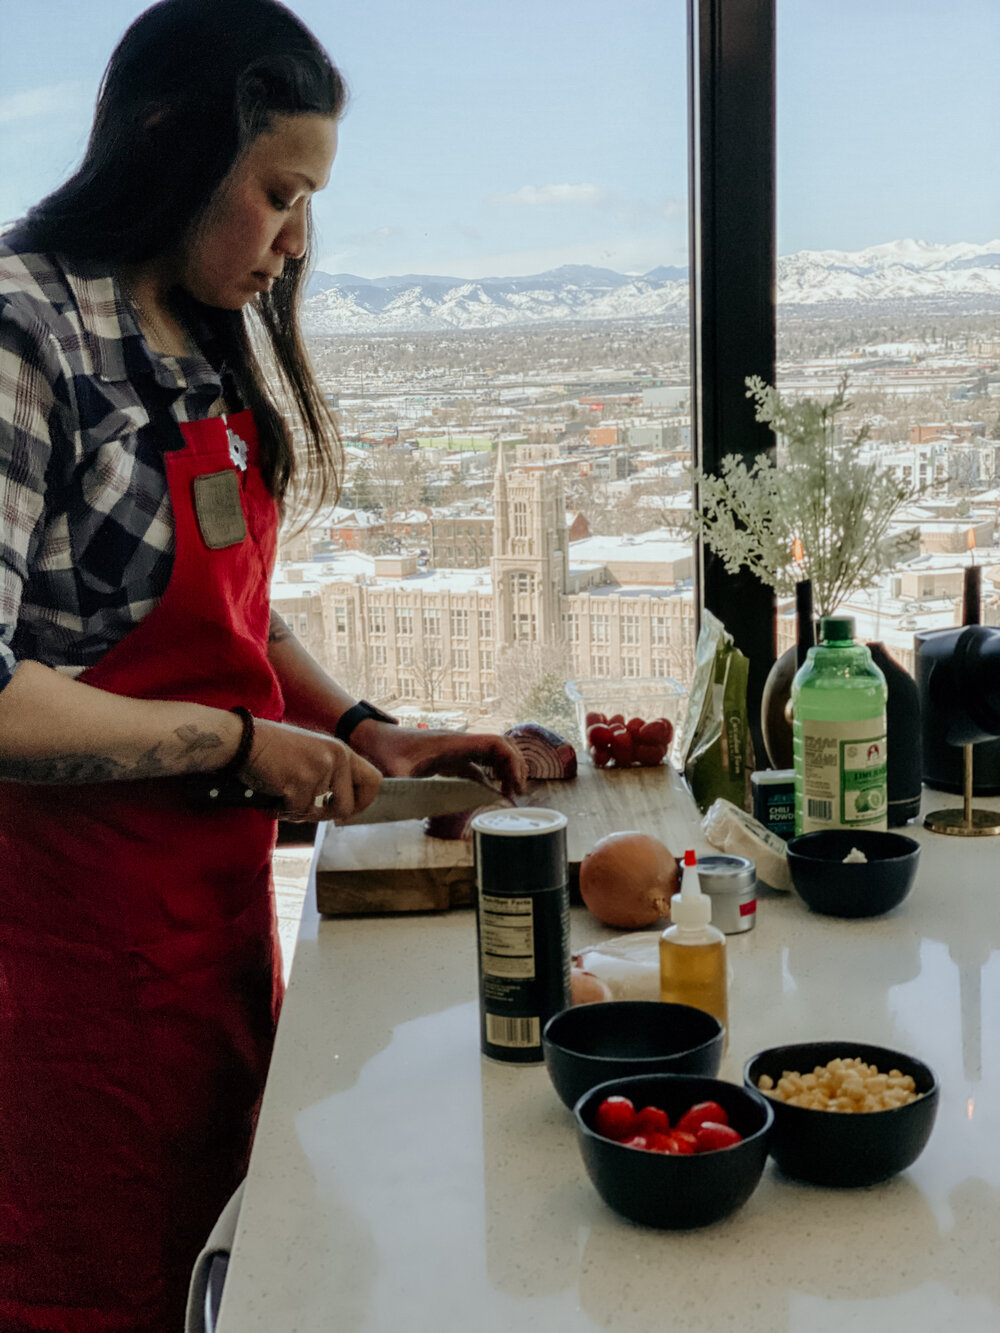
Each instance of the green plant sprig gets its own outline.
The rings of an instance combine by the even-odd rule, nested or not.
[[[780,595],[791,595],[798,580],[811,579],[817,614],[830,615],[849,593],[870,588],[899,561],[906,544],[906,536],[889,536],[890,524],[900,508],[920,495],[920,488],[898,481],[876,462],[863,462],[861,452],[870,430],[863,424],[854,435],[840,440],[836,419],[847,403],[847,375],[842,378],[830,402],[806,398],[792,403],[756,375],[747,379],[748,397],[755,400],[757,421],[767,423],[778,440],[776,460],[760,453],[749,467],[740,455],[725,455],[718,476],[695,469],[700,509],[692,516],[695,528],[731,573],[745,566]],[[802,543],[802,560],[792,559],[796,538]]]

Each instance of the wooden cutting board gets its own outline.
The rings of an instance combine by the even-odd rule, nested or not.
[[[472,904],[474,897],[473,843],[453,842],[426,837],[421,820],[345,827],[325,824],[316,865],[317,908],[324,915],[346,915],[437,910]],[[533,783],[517,805],[553,808],[567,815],[567,842],[571,890],[577,889],[580,861],[600,838],[610,833],[635,828],[659,838],[679,859],[686,846],[700,849],[705,845],[698,826],[700,815],[679,775],[670,767],[596,770],[584,759],[575,780]]]

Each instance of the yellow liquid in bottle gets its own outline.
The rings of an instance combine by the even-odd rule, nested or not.
[[[660,999],[664,1002],[686,1004],[709,1012],[727,1027],[728,1036],[727,971],[724,940],[684,944],[668,938],[660,938]]]

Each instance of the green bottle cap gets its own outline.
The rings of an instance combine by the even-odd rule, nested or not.
[[[833,641],[853,641],[855,637],[855,621],[853,617],[836,617],[828,616],[821,619],[821,639],[826,642]]]

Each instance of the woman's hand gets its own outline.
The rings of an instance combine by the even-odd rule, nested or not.
[[[347,819],[367,807],[378,792],[382,775],[370,762],[333,737],[281,723],[255,719],[254,742],[247,762],[239,776],[255,789],[282,797],[284,804],[279,818],[293,822],[318,822],[331,819]]]
[[[508,741],[499,735],[462,733],[444,730],[429,730],[405,728],[369,719],[359,724],[352,734],[351,743],[386,776],[454,776],[478,778],[483,767],[490,770],[500,781],[504,795],[511,796],[524,791],[527,780],[527,764],[522,754]]]

